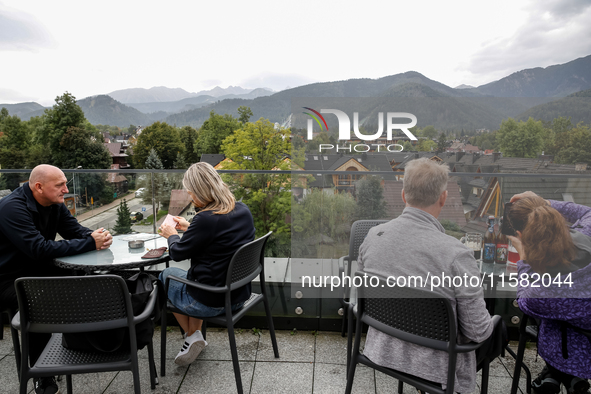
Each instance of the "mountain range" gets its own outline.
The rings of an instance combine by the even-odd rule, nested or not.
[[[388,102],[382,111],[403,110],[414,113],[419,120],[418,126],[422,127],[431,124],[442,130],[487,128],[494,129],[507,117],[544,119],[550,116],[572,116],[573,122],[580,121],[591,123],[590,96],[585,91],[591,89],[591,55],[564,64],[519,71],[497,81],[476,87],[463,85],[453,88],[413,71],[398,74],[376,79],[368,78],[310,84],[274,93],[268,89],[261,88],[252,90],[231,86],[225,89],[219,87],[206,91],[191,93],[179,88],[156,87],[149,89],[125,89],[77,101],[92,124],[104,124],[126,127],[130,125],[148,125],[158,119],[177,126],[190,125],[197,128],[208,118],[211,111],[222,114],[227,113],[238,116],[237,110],[238,106],[249,106],[253,113],[252,120],[262,117],[284,124],[290,119],[292,124],[303,116],[300,110],[292,110],[292,103],[301,102],[301,98],[309,98],[307,103],[322,101],[325,109],[329,98],[375,98],[360,100],[354,110],[364,115],[364,126],[371,127],[377,118],[377,108]],[[43,113],[44,108],[36,103],[0,104],[8,109],[10,114],[17,115],[25,120]]]

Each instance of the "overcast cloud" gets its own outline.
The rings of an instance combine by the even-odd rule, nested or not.
[[[0,72],[3,77],[0,103],[14,103],[28,97],[44,105],[51,105],[55,97],[69,91],[78,98],[129,88],[147,88],[162,86],[196,92],[220,86],[265,87],[278,90],[310,83],[362,78],[379,78],[409,71],[417,71],[429,78],[453,87],[462,84],[477,86],[488,83],[522,69],[560,64],[591,54],[591,0],[511,0],[477,1],[469,0],[394,2],[378,0],[300,0],[296,2],[280,2],[267,0],[199,2],[184,0],[161,2],[106,0],[92,3],[75,0],[0,0]]]
[[[51,35],[38,19],[29,14],[10,7],[7,7],[0,3],[0,51],[36,51],[41,48],[46,48],[51,47],[55,44]]]
[[[500,37],[476,52],[466,64],[465,68],[477,77],[486,78],[491,82],[523,69],[537,67],[546,67],[551,65],[564,63],[591,54],[591,0],[536,0],[527,4],[528,16],[514,34],[504,37]]]

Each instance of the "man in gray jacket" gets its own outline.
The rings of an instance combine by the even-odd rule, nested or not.
[[[473,252],[456,239],[445,234],[444,229],[437,219],[447,199],[448,167],[424,158],[411,161],[405,168],[402,198],[407,206],[399,217],[384,224],[372,228],[360,248],[358,261],[360,270],[385,276],[419,276],[426,280],[428,276],[445,274],[450,277],[479,276],[479,269],[473,256]],[[377,364],[417,376],[430,381],[445,384],[447,375],[447,354],[400,340],[370,328],[365,343],[364,355]],[[469,341],[482,342],[492,335],[493,324],[484,302],[482,288],[472,287],[468,283],[465,287],[443,286],[432,289],[438,293],[447,296],[452,302],[457,319],[458,342],[465,343]],[[454,392],[469,393],[474,392],[477,368],[475,352],[458,354]]]

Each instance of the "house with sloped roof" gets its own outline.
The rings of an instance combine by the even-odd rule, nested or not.
[[[206,162],[214,167],[214,168],[219,169],[218,167],[226,158],[224,154],[202,154],[200,160],[202,162]]]
[[[104,145],[107,149],[112,159],[112,165],[118,165],[118,168],[123,169],[131,168],[127,161],[126,146],[121,142],[112,142],[114,143],[108,142],[110,143],[104,143]]]
[[[187,191],[182,189],[172,189],[171,192],[170,201],[168,210],[168,214],[174,216],[178,216],[182,217],[188,221],[191,222],[196,213],[196,210],[191,198]],[[157,226],[160,226],[167,216],[158,219]]]
[[[444,206],[437,220],[449,220],[456,223],[461,227],[465,226],[467,222],[466,218],[464,214],[462,199],[458,183],[454,180],[449,180],[447,188],[448,196]],[[387,218],[392,219],[398,217],[405,208],[405,204],[402,199],[401,195],[403,187],[403,181],[399,180],[388,180],[384,182],[384,195],[387,205]]]
[[[126,177],[118,173],[112,172],[107,174],[107,180],[114,188],[117,193],[127,193],[129,188],[128,185],[128,181]],[[110,169],[120,169],[119,164],[112,164]]]
[[[355,190],[355,182],[364,177],[363,172],[374,171],[382,171],[393,172],[389,161],[385,154],[379,153],[365,153],[360,155],[328,154],[308,154],[305,156],[304,169],[308,171],[323,170],[328,171],[342,171],[344,174],[314,175],[315,180],[308,183],[308,187],[312,187],[326,189],[330,189],[334,187],[337,191],[346,191],[354,194]],[[394,173],[391,177],[385,176],[383,178],[395,179]]]

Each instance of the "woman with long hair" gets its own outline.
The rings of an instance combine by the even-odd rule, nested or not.
[[[204,161],[192,165],[184,174],[183,184],[198,211],[191,223],[180,217],[174,217],[176,227],[165,224],[160,225],[160,234],[168,239],[169,256],[176,261],[190,259],[191,265],[188,271],[173,267],[167,268],[160,274],[160,279],[164,284],[169,274],[213,286],[224,286],[228,267],[234,252],[243,245],[254,240],[255,230],[252,216],[247,206],[240,202],[236,202],[234,196],[213,167]],[[168,297],[174,306],[186,313],[186,315],[174,314],[186,334],[185,342],[175,359],[175,364],[184,365],[192,363],[207,344],[201,333],[202,320],[191,316],[212,317],[225,313],[224,302],[224,294],[212,293],[187,286],[177,281],[171,280],[169,284]],[[232,310],[240,309],[251,294],[251,286],[248,284],[232,292]],[[181,239],[177,230],[185,231]]]
[[[538,352],[546,362],[546,366],[532,384],[538,394],[552,394],[560,392],[560,383],[564,385],[568,393],[584,394],[588,392],[590,386],[587,379],[591,378],[591,342],[586,336],[567,327],[565,323],[588,331],[591,327],[591,208],[570,202],[546,200],[529,191],[513,196],[507,217],[508,225],[517,235],[509,237],[522,258],[517,263],[519,274],[517,295],[520,309],[526,314],[539,319]],[[570,229],[567,221],[575,224]]]

